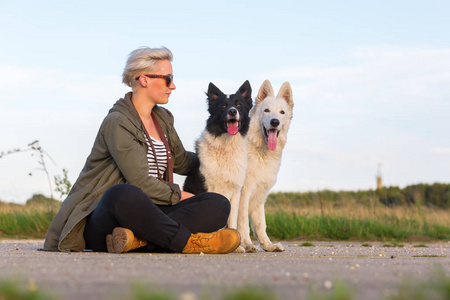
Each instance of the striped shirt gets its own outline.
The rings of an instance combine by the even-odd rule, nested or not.
[[[156,152],[156,156],[159,168],[159,171],[162,177],[167,168],[167,157],[166,148],[163,142],[155,139],[154,138],[150,136],[151,139]],[[145,136],[146,141],[148,145],[148,150],[147,157],[149,168],[149,176],[153,176],[157,178],[158,178],[157,168],[154,154],[150,143],[147,138],[147,136]]]

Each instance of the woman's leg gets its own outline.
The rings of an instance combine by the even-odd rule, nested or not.
[[[168,216],[177,223],[181,224],[193,233],[204,232],[214,232],[226,226],[228,217],[230,212],[230,204],[229,200],[220,194],[207,192],[208,193],[202,193],[182,201],[175,205],[171,206],[157,206]]]
[[[107,251],[106,242],[106,235],[111,233],[115,227],[124,227],[130,229],[138,237],[145,240],[150,244],[153,244],[170,252],[181,252],[185,246],[191,234],[191,231],[162,212],[141,189],[135,186],[127,184],[119,184],[112,187],[106,191],[93,213],[88,217],[84,233],[86,244],[86,248],[96,251]]]

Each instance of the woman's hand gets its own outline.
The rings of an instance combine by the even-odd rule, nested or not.
[[[185,200],[194,196],[194,194],[188,193],[190,192],[181,191],[181,197],[180,201],[181,201]]]

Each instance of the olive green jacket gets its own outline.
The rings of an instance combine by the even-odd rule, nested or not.
[[[49,227],[44,245],[44,250],[53,251],[81,251],[86,247],[83,234],[87,216],[95,209],[106,190],[117,183],[128,183],[141,188],[157,205],[172,205],[178,203],[181,197],[181,192],[178,185],[160,181],[156,178],[148,175],[148,167],[147,156],[148,146],[145,139],[142,122],[131,100],[131,92],[116,102],[105,118],[99,130],[92,149],[83,169],[68,196],[63,202],[59,211]],[[167,110],[156,105],[152,111],[166,136],[172,153],[174,172],[185,176],[193,165],[198,163],[198,159],[194,153],[185,150],[173,125],[174,120],[172,114]]]

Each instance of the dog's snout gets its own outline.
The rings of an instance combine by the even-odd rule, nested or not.
[[[237,110],[235,108],[231,108],[230,110],[229,108],[228,114],[233,117],[237,115]]]
[[[272,119],[270,122],[271,126],[276,127],[278,127],[280,123],[281,122],[277,119]]]

